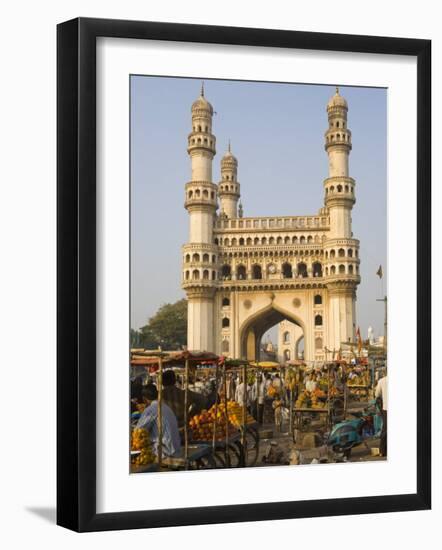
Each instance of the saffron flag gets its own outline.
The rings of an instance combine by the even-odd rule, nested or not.
[[[383,275],[382,265],[380,265],[376,273],[379,277],[380,278],[382,279]]]

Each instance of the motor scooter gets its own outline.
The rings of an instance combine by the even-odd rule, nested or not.
[[[353,418],[341,421],[334,425],[327,436],[326,441],[327,446],[336,453],[343,454],[346,459],[350,457],[352,448],[362,443],[368,447],[367,441],[379,437],[382,430],[382,417],[379,403],[373,400],[364,410],[351,413]]]

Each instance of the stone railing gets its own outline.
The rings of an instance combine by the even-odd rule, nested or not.
[[[329,216],[321,215],[315,216],[278,217],[241,218],[229,219],[220,219],[216,221],[215,228],[222,230],[244,231],[277,230],[302,230],[327,229],[329,226]]]
[[[334,238],[332,239],[328,239],[323,242],[324,247],[336,247],[341,245],[343,246],[347,246],[358,247],[360,242],[358,239],[350,238]]]

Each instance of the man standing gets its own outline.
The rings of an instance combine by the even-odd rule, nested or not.
[[[242,406],[245,400],[247,404],[248,398],[248,386],[246,382],[241,378],[240,383],[237,385],[235,393],[235,401],[241,405]]]
[[[252,396],[251,398],[254,404],[255,408],[255,412],[254,417],[261,425],[263,422],[264,403],[265,397],[265,383],[262,374],[258,374],[256,379],[252,388]]]
[[[143,388],[142,393],[147,406],[141,415],[136,427],[145,429],[148,431],[155,454],[158,455],[159,436],[158,433],[158,392],[155,384],[148,384]],[[181,444],[177,420],[173,412],[169,406],[162,402],[161,408],[162,416],[162,456],[176,456],[181,451]]]
[[[381,405],[382,415],[383,424],[382,425],[380,447],[380,456],[385,457],[387,456],[387,410],[388,406],[387,387],[387,375],[382,378],[378,382],[376,387],[375,394],[376,399],[380,399],[382,403]]]

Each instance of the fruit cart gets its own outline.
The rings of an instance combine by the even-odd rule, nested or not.
[[[314,419],[322,420],[320,424],[324,430],[329,429],[338,418],[345,418],[347,403],[347,394],[345,386],[345,362],[341,361],[337,361],[330,363],[325,363],[320,366],[310,367],[311,370],[322,374],[317,388],[312,391],[303,390],[299,391],[293,408],[292,433],[293,440],[295,441],[297,431],[304,431]],[[291,365],[299,370],[296,376],[298,381],[309,367],[305,363],[297,365]]]
[[[244,397],[242,407],[236,405],[236,414],[234,419],[234,423],[239,429],[241,436],[240,440],[235,445],[242,448],[240,450],[243,454],[241,465],[246,466],[251,466],[255,465],[259,454],[260,439],[257,420],[250,415],[247,410],[248,402],[248,391],[244,391]],[[241,373],[242,378],[247,386],[251,380],[249,376],[253,376],[253,364],[246,360],[230,360],[223,361],[224,377],[227,369],[231,372],[236,371]],[[259,396],[259,383],[258,386],[258,391],[257,400]],[[255,370],[255,376],[259,376]]]
[[[211,445],[197,442],[190,444],[188,425],[188,410],[189,370],[201,364],[218,364],[218,356],[214,354],[205,352],[163,352],[159,350],[151,351],[132,353],[131,362],[132,367],[142,365],[151,376],[155,376],[157,381],[158,397],[158,438],[159,442],[157,456],[157,463],[158,469],[197,469],[214,467],[214,462]],[[184,376],[184,446],[179,456],[169,457],[163,457],[162,444],[163,437],[162,412],[161,408],[163,391],[162,380],[164,366],[181,369]]]
[[[192,436],[192,443],[197,442],[211,445],[217,467],[241,467],[255,465],[259,450],[259,435],[256,422],[247,411],[247,392],[242,406],[233,401],[229,401],[227,397],[227,375],[231,376],[235,373],[240,373],[244,380],[247,380],[247,374],[248,362],[242,361],[226,360],[221,357],[219,362],[210,368],[205,367],[197,369],[197,375],[214,376],[216,399],[212,407],[193,417],[189,422]]]

